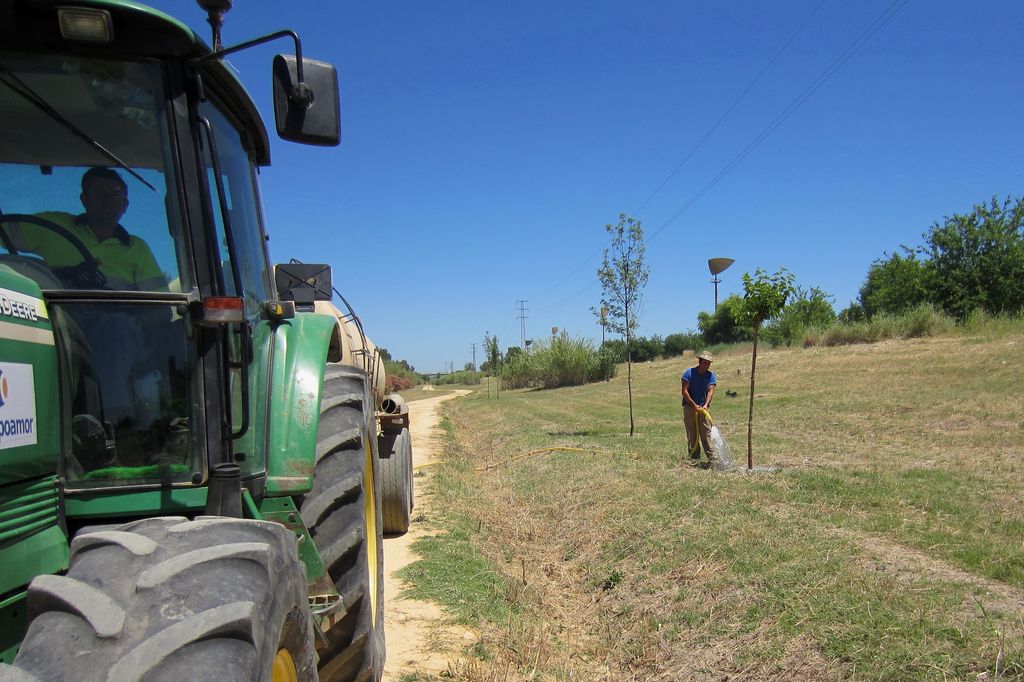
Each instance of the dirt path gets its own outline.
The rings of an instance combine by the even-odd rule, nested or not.
[[[400,537],[386,538],[384,542],[385,572],[385,623],[387,659],[383,677],[384,682],[397,682],[405,675],[416,673],[427,675],[441,673],[449,668],[449,663],[472,634],[462,629],[444,625],[442,610],[436,604],[399,597],[404,585],[396,576],[396,572],[419,558],[411,549],[412,542],[432,531],[415,520],[423,517],[431,502],[430,487],[431,469],[428,465],[434,462],[440,434],[438,427],[438,406],[444,401],[470,392],[462,391],[409,403],[414,466],[416,470],[414,519],[409,532]]]

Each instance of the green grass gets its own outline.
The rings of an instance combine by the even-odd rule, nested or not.
[[[518,679],[539,668],[547,679],[765,677],[776,675],[822,679],[975,679],[980,674],[1024,677],[1024,406],[1019,385],[1024,372],[1024,338],[999,324],[979,321],[972,332],[851,347],[776,350],[759,355],[753,439],[754,462],[779,468],[770,474],[715,473],[684,466],[677,377],[693,358],[638,365],[634,369],[636,437],[628,438],[624,371],[610,383],[545,391],[506,391],[498,400],[478,392],[446,405],[449,447],[437,473],[434,512],[427,522],[445,532],[420,542],[424,560],[407,569],[420,594],[437,600],[479,631],[490,658],[465,673],[465,679],[488,679],[510,669]],[[717,353],[718,392],[712,411],[739,461],[745,462],[749,356],[737,350]],[[549,633],[542,648],[536,630]]]
[[[472,625],[483,620],[494,622],[508,621],[515,605],[503,599],[494,599],[495,595],[507,595],[509,590],[504,577],[493,570],[487,561],[474,546],[473,539],[475,532],[470,519],[462,515],[442,514],[439,521],[446,529],[442,535],[417,541],[412,548],[424,559],[406,566],[398,575],[413,586],[406,591],[407,595],[416,599],[433,601],[448,606],[459,622]],[[471,493],[463,488],[463,478],[451,470],[440,476],[437,487],[448,496],[466,496]]]

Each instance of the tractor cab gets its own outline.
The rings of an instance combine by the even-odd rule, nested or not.
[[[270,349],[268,325],[282,316],[268,259],[255,177],[257,167],[268,162],[268,142],[260,117],[232,72],[190,29],[157,12],[136,5],[89,0],[78,3],[4,3],[0,13],[0,290],[38,295],[52,328],[60,394],[55,396],[61,441],[58,471],[67,490],[200,486],[219,462],[239,466],[242,478],[258,478],[265,467],[266,387]],[[336,81],[321,90],[320,111],[327,110],[327,139],[323,138],[313,117],[303,116],[314,96],[296,72],[317,65],[279,56],[274,69],[278,90],[279,131],[286,137],[319,144],[337,142]]]
[[[0,56],[0,209],[0,266],[34,282],[41,292],[52,327],[58,360],[60,432],[64,435],[59,471],[70,489],[154,483],[186,484],[206,477],[192,442],[193,426],[203,422],[202,388],[195,381],[199,352],[188,319],[188,303],[198,299],[196,270],[181,203],[165,72],[158,63],[55,53],[12,54]]]

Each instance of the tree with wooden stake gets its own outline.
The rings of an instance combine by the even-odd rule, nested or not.
[[[502,357],[497,336],[490,336],[489,332],[485,332],[484,343],[484,350],[487,359],[484,364],[484,369],[488,372],[489,376],[493,376],[496,380],[495,387],[495,396],[500,398],[501,369]],[[488,377],[487,385],[488,389],[488,399],[490,396],[490,381]]]
[[[776,316],[784,309],[787,298],[794,292],[794,276],[782,268],[774,274],[770,275],[758,268],[753,277],[745,273],[742,278],[744,292],[742,305],[739,312],[739,320],[753,328],[753,345],[750,378],[750,396],[749,400],[747,448],[748,470],[752,470],[752,433],[755,386],[755,377],[759,330],[764,322]]]
[[[630,424],[630,437],[634,435],[634,423],[631,380],[631,338],[638,325],[638,320],[642,305],[643,290],[648,280],[649,271],[644,262],[645,249],[641,221],[620,213],[618,225],[606,225],[606,230],[612,237],[611,248],[604,250],[603,262],[597,273],[602,286],[601,308],[591,308],[594,313],[603,319],[609,330],[623,335],[625,339],[627,364],[627,384]],[[608,312],[602,315],[603,309]]]

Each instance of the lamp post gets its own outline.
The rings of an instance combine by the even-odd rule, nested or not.
[[[730,258],[712,258],[708,260],[709,271],[714,276],[711,281],[714,285],[714,296],[715,310],[717,310],[718,304],[718,285],[721,281],[717,276],[735,262]]]

